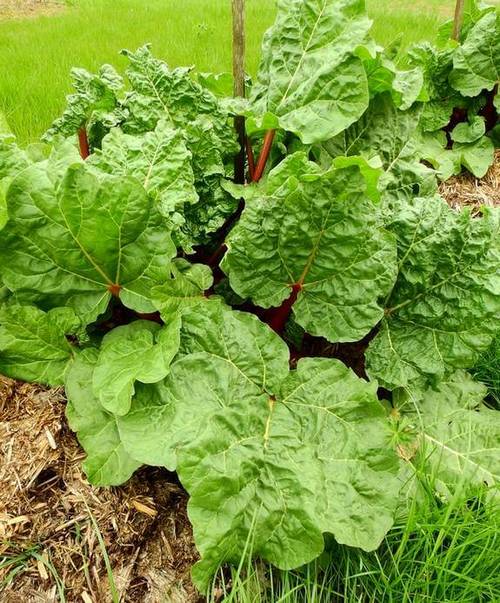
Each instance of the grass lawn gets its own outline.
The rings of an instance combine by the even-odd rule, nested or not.
[[[26,19],[4,19],[0,24],[0,110],[6,114],[12,128],[22,143],[37,139],[61,111],[65,96],[70,90],[69,71],[72,66],[81,66],[92,70],[107,61],[122,69],[125,62],[117,53],[124,47],[133,49],[146,42],[152,42],[154,53],[168,61],[172,66],[193,64],[201,71],[227,71],[231,67],[230,0],[102,0],[73,0],[68,8],[57,13]],[[438,24],[453,14],[454,0],[367,0],[368,11],[374,20],[373,33],[377,41],[385,46],[400,36],[404,45],[435,35]],[[274,18],[274,0],[247,0],[247,69],[254,74],[257,68],[262,34]]]

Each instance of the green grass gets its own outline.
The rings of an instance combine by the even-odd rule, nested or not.
[[[475,368],[471,371],[477,380],[481,381],[488,387],[491,400],[500,409],[500,334],[498,334],[487,351],[481,357]]]
[[[500,517],[482,507],[481,496],[473,501],[464,501],[443,505],[430,496],[427,512],[412,508],[406,521],[391,530],[379,549],[372,554],[334,544],[329,557],[295,572],[280,571],[261,564],[246,564],[223,574],[218,583],[216,593],[226,603],[486,603],[500,600],[500,576],[498,569],[500,562]],[[208,603],[215,603],[216,597],[209,595]]]
[[[15,583],[16,578],[26,572],[33,571],[33,563],[36,562],[44,567],[47,574],[57,589],[57,599],[59,603],[66,603],[64,582],[52,563],[50,556],[46,551],[44,555],[42,545],[28,545],[23,549],[18,544],[10,545],[7,543],[1,542],[4,551],[0,557],[0,574],[2,577],[0,580],[0,596],[5,588]]]
[[[38,139],[63,108],[65,96],[70,90],[69,71],[72,65],[94,70],[104,62],[111,62],[122,70],[126,61],[117,54],[124,47],[133,49],[146,42],[152,42],[154,53],[173,65],[194,65],[201,71],[230,71],[231,53],[230,0],[106,0],[76,0],[65,10],[55,15],[0,22],[0,111],[5,113],[14,132],[23,144]],[[433,36],[440,22],[453,12],[454,0],[402,0],[397,3],[391,0],[367,0],[368,10],[374,21],[373,33],[379,43],[387,45],[400,36],[404,45]],[[274,0],[247,0],[247,70],[253,74],[257,70],[262,34],[274,19]]]

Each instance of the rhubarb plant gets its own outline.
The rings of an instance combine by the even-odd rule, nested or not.
[[[421,135],[432,114],[429,71],[417,65],[401,70],[369,39],[369,23],[361,0],[280,0],[276,23],[265,36],[260,71],[247,101],[224,98],[228,77],[170,68],[145,46],[127,55],[126,84],[107,66],[96,77],[78,71],[77,90],[47,135],[53,143],[21,149],[4,127],[0,140],[0,372],[13,378],[66,387],[68,421],[87,455],[83,466],[89,480],[98,487],[122,484],[143,464],[175,470],[190,496],[189,509],[200,560],[192,572],[203,590],[220,564],[236,561],[249,540],[254,554],[282,568],[295,568],[320,556],[329,533],[341,544],[376,550],[406,498],[418,496],[420,473],[433,477],[437,496],[467,496],[479,482],[489,485],[492,501],[499,495],[498,411],[482,401],[486,391],[467,374],[497,332],[500,309],[499,212],[487,207],[475,214],[451,209],[437,194],[437,172],[421,161],[428,158]],[[233,184],[233,155],[239,150],[231,121],[236,114],[247,116],[247,184]],[[484,118],[472,115],[468,123],[459,123],[450,135],[458,146],[485,140]],[[468,58],[478,23],[494,13],[479,11],[464,28],[464,40],[449,51]],[[453,81],[463,95],[480,68],[466,70],[457,57]],[[482,84],[495,76],[480,57]],[[82,128],[90,155],[82,152]]]
[[[498,122],[498,108],[495,103],[500,75],[500,17],[493,6],[477,5],[475,1],[470,1],[465,14],[459,41],[450,41],[451,22],[444,24],[439,33],[436,47],[427,42],[416,45],[409,50],[409,62],[424,69],[424,103],[420,125],[422,137],[422,157],[436,167],[440,179],[444,180],[466,168],[478,178],[484,176],[493,161],[494,145],[491,134]]]

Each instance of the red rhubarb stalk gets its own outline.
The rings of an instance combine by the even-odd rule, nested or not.
[[[254,178],[255,169],[255,165],[253,149],[251,141],[247,136],[246,141],[247,160],[248,164],[249,178],[252,182]]]
[[[292,287],[291,295],[284,301],[282,305],[275,310],[269,324],[273,330],[279,334],[283,332],[286,323],[290,314],[292,307],[296,301],[299,293],[302,289],[302,283],[295,283]]]
[[[79,148],[81,157],[85,160],[90,154],[89,143],[87,133],[85,126],[82,126],[78,132]]]
[[[263,174],[269,157],[273,142],[275,134],[275,130],[269,130],[266,134],[264,140],[262,149],[256,166],[254,172],[252,180],[254,182],[259,182]]]

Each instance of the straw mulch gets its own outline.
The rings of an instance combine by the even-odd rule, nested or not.
[[[495,152],[495,159],[493,164],[482,179],[478,179],[469,173],[465,172],[446,181],[440,184],[439,191],[445,200],[455,209],[459,209],[465,206],[471,207],[474,214],[479,212],[481,206],[488,206],[493,207],[500,206],[500,149]]]
[[[66,601],[104,603],[113,600],[105,565],[105,554],[109,559],[120,600],[128,602],[153,603],[160,602],[187,603],[200,601],[190,581],[190,569],[196,558],[190,525],[186,513],[186,495],[170,473],[152,468],[142,470],[127,484],[120,488],[96,489],[89,485],[80,469],[83,454],[64,420],[65,401],[61,390],[48,390],[39,386],[18,383],[0,377],[0,602],[5,603],[31,603],[59,601],[57,579],[63,584]],[[2,561],[11,561],[20,554],[25,556],[23,563],[2,566]],[[6,585],[2,583],[13,570],[20,571]],[[98,542],[101,533],[105,547]]]

